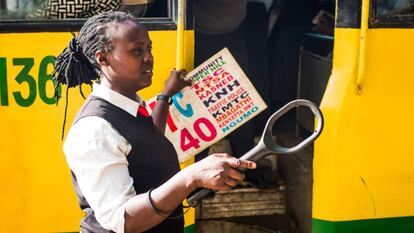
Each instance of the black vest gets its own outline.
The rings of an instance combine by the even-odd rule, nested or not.
[[[131,144],[132,148],[127,158],[129,164],[128,168],[130,175],[134,181],[133,185],[137,194],[147,192],[149,189],[158,187],[179,171],[179,165],[174,147],[168,140],[154,125],[151,118],[143,117],[139,115],[135,117],[122,109],[98,97],[90,96],[79,111],[74,121],[73,125],[81,118],[89,116],[97,116],[106,120]],[[72,172],[72,179],[76,194],[81,208],[87,215],[81,220],[81,231],[85,233],[105,233],[112,232],[102,228],[96,219],[93,211],[84,197],[78,186],[75,175]],[[176,219],[168,219],[146,232],[178,233],[182,233],[184,228],[184,222],[183,217]],[[182,206],[179,206],[170,216],[177,216],[183,213]]]

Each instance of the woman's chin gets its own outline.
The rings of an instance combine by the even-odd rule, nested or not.
[[[147,87],[151,85],[152,83],[152,72],[150,73],[146,73],[143,75],[141,75],[140,79],[140,83],[142,83],[142,86]]]
[[[150,79],[145,83],[147,84],[146,87],[149,87],[152,83],[152,79]]]

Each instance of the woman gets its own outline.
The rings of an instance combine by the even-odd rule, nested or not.
[[[123,12],[107,12],[92,17],[87,21],[78,34],[57,59],[54,75],[57,82],[56,88],[61,84],[66,84],[68,88],[92,83],[92,80],[99,79],[93,86],[93,91],[79,111],[67,136],[63,149],[72,172],[73,182],[80,205],[86,214],[81,223],[81,232],[168,232],[183,232],[182,201],[197,188],[205,188],[217,190],[227,190],[235,185],[245,177],[237,168],[255,169],[256,163],[248,161],[242,161],[225,154],[215,154],[180,171],[176,154],[172,145],[164,136],[165,127],[169,104],[169,98],[190,83],[179,78],[184,75],[184,71],[172,71],[158,100],[151,117],[147,115],[143,102],[136,92],[151,85],[153,58],[151,51],[151,42],[147,30],[130,15]]]

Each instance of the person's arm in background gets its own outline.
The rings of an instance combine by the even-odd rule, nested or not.
[[[171,98],[175,94],[183,88],[191,83],[191,81],[185,80],[181,77],[184,77],[186,73],[184,70],[176,71],[177,70],[172,70],[168,79],[166,80],[164,89],[161,93],[161,95],[165,95]],[[164,134],[169,110],[169,103],[163,100],[159,100],[156,104],[151,115],[152,115],[154,125]]]
[[[26,18],[47,19],[58,19],[77,18],[81,18],[84,13],[84,7],[78,7],[84,5],[90,5],[82,2],[84,1],[76,2],[78,1],[56,0],[46,0],[36,9],[32,12],[27,15]],[[61,7],[65,5],[67,7]]]
[[[107,11],[113,11],[118,10],[118,9],[121,5],[122,0],[96,0],[95,7],[91,9],[90,10],[90,16],[88,17]]]

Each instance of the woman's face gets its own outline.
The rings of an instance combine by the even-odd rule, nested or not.
[[[124,21],[126,22],[118,23],[106,31],[113,39],[113,46],[107,57],[108,61],[108,66],[105,73],[110,82],[113,89],[127,96],[134,94],[139,90],[140,90],[151,85],[153,72],[153,57],[151,51],[152,47],[152,43],[149,37],[148,32],[143,26],[131,21]]]

